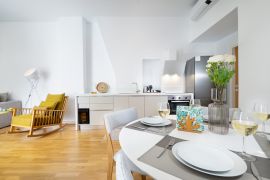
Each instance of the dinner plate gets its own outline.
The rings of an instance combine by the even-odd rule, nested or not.
[[[172,152],[174,156],[178,161],[187,166],[193,169],[206,174],[222,177],[232,177],[239,176],[245,173],[247,169],[247,166],[243,159],[234,153],[228,150],[227,153],[228,156],[232,159],[233,163],[234,164],[232,169],[231,170],[219,172],[215,171],[210,171],[194,166],[191,164],[190,164],[181,158],[178,154],[177,150],[182,147],[183,147],[183,144],[190,143],[194,143],[190,141],[186,141],[184,142],[180,142],[174,145],[172,149]],[[205,144],[203,145],[208,146],[210,145],[205,143]],[[221,165],[219,164],[215,165],[217,166]],[[211,158],[210,156],[209,160]]]
[[[163,119],[159,117],[144,117],[146,118],[142,118],[141,121],[142,122],[153,125],[157,124],[161,124],[164,123],[164,119]]]
[[[150,124],[146,122],[142,119],[140,122],[145,125],[149,126],[158,127],[167,126],[171,124],[172,122],[170,120],[166,119],[163,120],[162,123],[156,124]]]
[[[234,165],[233,161],[229,155],[228,154],[228,150],[219,148],[209,145],[205,145],[205,143],[187,141],[185,142],[180,144],[177,149],[177,155],[182,159],[188,163],[194,166],[208,171],[212,171],[221,172],[228,171],[232,169]]]

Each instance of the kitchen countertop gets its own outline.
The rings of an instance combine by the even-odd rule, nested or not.
[[[164,93],[105,93],[89,94],[91,93],[85,94],[78,94],[75,96],[87,96],[92,97],[109,96],[160,96],[177,95],[194,95],[191,93],[179,93],[181,92],[177,93],[178,92],[172,93],[166,93],[162,92]]]

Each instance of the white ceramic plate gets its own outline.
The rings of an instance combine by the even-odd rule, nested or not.
[[[232,159],[233,163],[234,164],[232,169],[228,171],[217,172],[215,171],[208,171],[204,169],[199,168],[190,164],[185,161],[178,155],[177,150],[178,149],[184,146],[183,145],[182,143],[184,143],[184,144],[189,142],[193,143],[190,141],[186,141],[184,142],[180,142],[174,145],[172,149],[172,152],[175,158],[183,164],[195,170],[211,175],[223,177],[232,177],[239,176],[245,173],[247,169],[247,166],[243,159],[234,153],[228,150],[227,155]],[[205,144],[205,146],[209,146],[209,144]],[[215,166],[218,166],[222,164],[219,164]]]
[[[146,118],[142,118],[141,121],[142,122],[153,125],[157,124],[161,124],[164,123],[164,119],[163,119],[159,117],[144,117]]]
[[[155,124],[150,124],[146,122],[142,119],[140,122],[143,124],[147,125],[148,126],[158,127],[167,126],[171,124],[172,122],[170,120],[166,119],[161,122],[163,123]]]
[[[203,143],[189,141],[180,144],[177,149],[177,155],[182,159],[193,166],[209,171],[213,171],[220,172],[228,171],[232,169],[234,165],[233,161],[229,155],[228,154],[228,150],[224,149],[217,148],[213,146],[209,145],[206,145]]]

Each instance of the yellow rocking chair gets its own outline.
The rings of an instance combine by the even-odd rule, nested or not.
[[[63,94],[54,95],[50,94],[49,93],[45,101],[41,102],[40,106],[39,107],[31,108],[23,108],[19,109],[17,108],[13,108],[11,109],[12,113],[12,118],[11,125],[9,133],[25,132],[25,130],[23,131],[19,129],[21,128],[27,128],[29,132],[28,137],[40,136],[49,134],[63,128],[63,126],[62,122],[65,111],[66,106],[68,99],[68,97]],[[59,126],[59,127],[55,129],[48,132],[38,133],[40,134],[34,134],[35,130],[48,127],[52,127],[53,126]],[[46,107],[46,104],[54,104],[53,107]]]

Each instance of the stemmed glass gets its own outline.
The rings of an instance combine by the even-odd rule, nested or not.
[[[159,103],[159,107],[158,112],[160,116],[164,119],[166,119],[170,113],[170,108],[169,103]]]
[[[259,135],[263,137],[266,137],[265,132],[265,122],[270,119],[270,116],[268,110],[268,106],[265,104],[258,103],[254,104],[253,108],[253,112],[254,118],[259,120],[262,121],[262,130],[260,133],[256,133]]]
[[[242,143],[242,152],[241,154],[243,159],[249,161],[255,161],[256,159],[252,156],[246,153],[245,144],[245,140],[247,136],[255,134],[258,127],[258,125],[255,121],[250,118],[249,118],[248,114],[241,112],[238,111],[233,114],[232,121],[232,125],[234,130],[243,136]]]
[[[192,99],[191,102],[191,106],[196,106],[194,107],[201,106],[201,102],[200,99]]]

